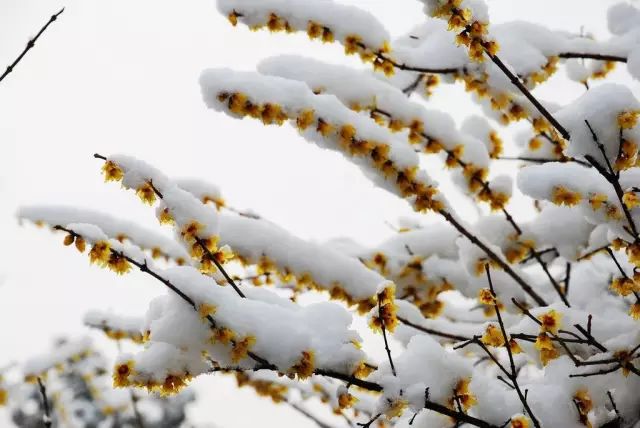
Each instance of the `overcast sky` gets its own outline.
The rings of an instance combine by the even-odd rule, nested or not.
[[[404,202],[374,187],[355,169],[340,157],[305,143],[291,127],[267,128],[256,122],[234,120],[206,109],[201,100],[197,79],[203,68],[225,66],[250,71],[261,58],[281,53],[298,53],[361,67],[355,60],[343,58],[340,47],[309,42],[306,36],[276,35],[232,27],[216,12],[214,0],[0,0],[0,69],[10,63],[53,12],[65,5],[66,10],[0,88],[0,365],[46,350],[53,336],[86,334],[81,322],[83,313],[90,308],[112,309],[125,314],[142,315],[150,298],[164,291],[139,274],[117,279],[109,272],[90,267],[86,258],[61,245],[61,237],[30,226],[19,227],[15,219],[16,207],[26,204],[66,204],[103,210],[157,228],[152,211],[116,185],[104,185],[92,153],[127,153],[146,160],[172,176],[192,176],[218,183],[232,206],[251,208],[304,238],[322,240],[346,235],[370,246],[391,233],[385,223],[412,212]],[[215,377],[198,382],[198,388],[209,392],[193,414],[198,421],[208,420],[229,428],[254,426],[268,416],[273,426],[307,426],[308,422],[291,411],[254,397],[250,391],[235,392],[232,381]],[[493,23],[520,19],[541,23],[555,29],[579,32],[582,26],[602,39],[607,37],[605,15],[609,0],[488,0]],[[342,0],[367,9],[383,20],[394,37],[424,20],[417,0]],[[457,122],[478,110],[458,86],[439,89],[431,104],[454,114]],[[566,103],[584,91],[560,74],[538,91],[540,96]],[[622,66],[614,78],[627,82]],[[514,210],[526,216],[527,205]],[[237,411],[251,405],[252,412]]]

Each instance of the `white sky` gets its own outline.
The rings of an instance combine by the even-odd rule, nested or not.
[[[303,142],[292,128],[266,128],[256,122],[234,120],[207,110],[201,100],[197,79],[202,68],[222,66],[251,70],[261,58],[280,53],[296,53],[359,66],[353,59],[344,59],[340,47],[311,42],[304,36],[270,35],[265,32],[252,33],[241,26],[234,29],[216,12],[214,0],[0,0],[0,69],[9,64],[52,13],[64,5],[68,9],[0,87],[0,287],[0,365],[46,350],[53,335],[86,333],[80,322],[87,308],[111,309],[127,314],[144,314],[149,298],[164,291],[138,273],[121,279],[106,271],[90,267],[86,259],[61,245],[62,237],[28,226],[19,228],[13,214],[23,204],[67,204],[103,210],[156,228],[153,213],[132,195],[102,181],[93,153],[109,154],[123,152],[142,158],[173,176],[194,176],[220,184],[229,203],[240,208],[250,207],[302,237],[321,240],[344,235],[372,245],[391,232],[383,223],[412,212],[404,203],[369,184],[359,171],[340,157]],[[305,427],[314,425],[281,405],[277,409],[248,390],[236,391],[231,380],[218,377],[201,380],[197,386],[208,391],[194,411],[195,418],[229,428],[254,426],[269,417],[269,425]],[[582,26],[602,38],[606,37],[605,11],[612,1],[598,0],[488,0],[493,23],[522,19],[545,24],[551,28],[578,32]],[[342,0],[367,9],[384,21],[393,35],[399,35],[424,19],[417,0]],[[432,106],[452,112],[458,121],[477,110],[460,88],[439,89]],[[544,97],[566,103],[584,91],[580,86],[557,76],[537,93]],[[526,216],[525,204],[514,209]],[[623,80],[624,66],[614,76]],[[0,409],[0,426],[5,416]]]

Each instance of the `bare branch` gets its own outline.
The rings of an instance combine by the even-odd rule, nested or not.
[[[14,69],[18,64],[35,45],[35,44],[40,37],[52,23],[56,21],[58,17],[64,12],[65,8],[62,9],[50,17],[50,18],[34,37],[29,40],[27,44],[23,50],[19,55],[6,69],[0,77],[0,82],[6,78]]]

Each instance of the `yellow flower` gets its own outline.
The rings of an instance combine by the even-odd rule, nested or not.
[[[522,348],[520,346],[515,339],[510,339],[509,344],[512,354],[519,354],[523,352]]]
[[[614,353],[614,357],[619,360],[622,367],[622,372],[625,377],[629,375],[630,371],[630,366],[632,366],[630,352],[626,350],[619,350]]]
[[[124,177],[124,173],[121,168],[112,161],[108,160],[103,164],[102,169],[105,179],[105,182],[114,181],[120,181]]]
[[[213,343],[217,343],[228,344],[234,339],[235,335],[233,331],[225,327],[222,327],[215,330],[212,339],[211,339]]]
[[[330,124],[319,118],[316,130],[319,133],[324,137],[326,137],[330,135],[330,134],[333,130],[333,126]]]
[[[393,332],[398,323],[398,320],[396,314],[396,305],[393,303],[388,303],[379,306],[378,316],[372,316],[371,320],[369,324],[371,328],[375,331],[381,330],[383,326],[388,332]]]
[[[541,321],[541,325],[540,328],[541,332],[549,332],[555,334],[557,334],[561,324],[562,314],[552,309],[546,313],[538,317],[539,321]]]
[[[277,104],[265,103],[262,108],[260,114],[262,122],[266,125],[269,125],[275,123],[281,126],[288,117],[283,110],[281,106]]]
[[[559,357],[559,353],[558,352],[555,348],[550,350],[546,349],[542,349],[538,352],[540,352],[540,358],[543,365],[543,366],[547,366],[548,362]]]
[[[591,397],[586,389],[581,389],[573,396],[573,400],[579,412],[579,419],[582,424],[590,427],[591,425],[588,419],[588,414],[593,408],[593,403]]]
[[[308,378],[313,374],[315,369],[314,364],[314,352],[310,350],[308,351],[303,351],[302,356],[299,362],[292,366],[291,371],[297,375],[299,380],[303,380]]]
[[[360,361],[352,373],[355,378],[362,379],[367,377],[376,369],[364,361]]]
[[[234,93],[229,96],[228,101],[228,106],[230,111],[236,114],[241,115],[246,114],[246,110],[248,102],[248,98],[245,94],[241,93]]]
[[[247,336],[243,339],[235,342],[232,347],[231,356],[233,362],[236,363],[247,357],[248,353],[250,349],[256,342],[256,338],[252,336]]]
[[[589,203],[593,210],[595,211],[601,208],[603,204],[607,202],[607,195],[603,194],[595,193],[596,194],[591,194],[589,198]]]
[[[386,417],[390,419],[396,417],[401,416],[408,405],[408,401],[401,399],[397,399],[389,404],[389,406],[384,413]]]
[[[238,18],[240,15],[234,10],[227,17],[230,23],[234,26],[236,26],[238,22]]]
[[[304,131],[313,123],[314,119],[314,110],[307,109],[300,112],[296,120],[296,125],[300,131]]]
[[[350,124],[346,124],[341,127],[339,134],[340,136],[340,144],[347,147],[351,144],[356,134],[356,130],[354,126]]]
[[[110,258],[111,252],[110,244],[106,241],[97,241],[92,247],[89,253],[90,263],[96,263],[100,265],[104,265],[108,262]]]
[[[470,390],[469,386],[470,384],[470,378],[466,378],[459,381],[454,389],[454,395],[459,402],[463,410],[467,410],[471,407],[477,404],[477,400],[474,394]],[[451,400],[450,404],[454,405],[455,401]]]
[[[196,221],[191,221],[183,226],[181,231],[181,235],[185,241],[189,242],[195,239],[198,235],[203,228],[204,230],[204,226]]]
[[[198,312],[201,318],[205,319],[210,316],[214,315],[217,309],[215,305],[210,304],[206,303],[202,303],[198,308]]]
[[[630,262],[634,264],[636,267],[640,267],[640,244],[635,243],[627,246],[625,250],[626,254],[628,257]]]
[[[383,304],[392,303],[394,300],[396,291],[395,290],[395,284],[391,283],[385,287],[378,295],[378,299],[381,304]]]
[[[134,372],[134,360],[129,360],[125,362],[117,365],[114,370],[113,377],[113,386],[116,388],[121,388],[129,386],[130,382],[129,378]]]
[[[121,275],[128,273],[131,269],[131,265],[127,259],[122,254],[111,252],[107,265],[108,268],[118,274]]]
[[[267,28],[272,32],[277,32],[282,31],[286,28],[285,23],[280,17],[273,13],[271,13],[267,22]]]
[[[629,311],[629,315],[634,319],[636,320],[640,320],[640,303],[636,303],[632,304]]]
[[[358,402],[359,400],[351,394],[347,392],[344,392],[338,395],[338,402],[339,408],[345,410],[343,409],[351,408],[354,404]]]
[[[640,291],[640,290],[636,283],[631,278],[625,277],[617,277],[611,282],[610,289],[617,293],[617,294],[622,296],[626,296],[634,292]]]
[[[628,111],[622,112],[617,116],[617,120],[618,126],[622,129],[631,129],[636,126],[638,122],[638,118],[640,115],[640,111]]]
[[[309,21],[307,27],[307,33],[310,39],[321,38],[323,33],[323,26],[313,21]]]
[[[489,346],[495,347],[499,347],[505,345],[504,337],[500,329],[496,326],[492,324],[489,324],[486,329],[484,334],[481,339],[482,343],[483,343]]]
[[[175,222],[168,208],[165,207],[159,212],[158,217],[159,223],[163,225],[173,225]]]
[[[629,191],[624,193],[623,197],[623,201],[626,206],[630,209],[640,206],[640,199],[634,191]]]
[[[0,388],[0,407],[1,407],[5,406],[8,400],[8,393],[6,389]]]
[[[637,144],[633,142],[626,139],[623,139],[620,145],[620,150],[619,155],[615,161],[615,165],[616,169],[621,170],[625,170],[635,166],[638,152],[638,148]]]
[[[457,145],[452,149],[454,150],[449,151],[446,159],[445,163],[447,167],[452,168],[459,166],[458,162],[461,158],[463,154],[464,150],[464,146],[462,145]]]
[[[503,151],[503,142],[496,131],[491,130],[489,134],[489,139],[491,143],[490,158],[494,159],[498,158]]]
[[[529,428],[529,419],[524,416],[520,415],[511,419],[511,428]]]
[[[559,205],[574,206],[581,202],[582,196],[577,192],[572,191],[562,186],[555,186],[552,191],[552,203]]]
[[[156,195],[154,190],[151,184],[146,182],[136,189],[136,193],[141,200],[145,203],[151,205],[155,203],[156,199]]]
[[[536,349],[541,350],[549,350],[554,349],[554,346],[550,336],[545,333],[540,333],[537,337],[536,341],[534,345]]]
[[[356,35],[347,35],[345,39],[344,45],[345,53],[348,55],[354,54],[361,50],[362,40],[360,36]]]
[[[187,386],[188,378],[184,378],[180,376],[173,375],[169,374],[165,379],[161,387],[161,395],[166,396],[175,394],[181,391],[185,387]]]
[[[322,38],[322,42],[325,43],[331,43],[335,41],[335,38],[333,33],[329,28],[325,27],[323,29]]]
[[[542,364],[546,366],[549,361],[558,357],[559,355],[550,337],[545,333],[541,333],[537,338],[535,344],[534,343],[535,348],[539,350],[540,357]]]

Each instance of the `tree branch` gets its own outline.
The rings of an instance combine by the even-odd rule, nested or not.
[[[0,82],[6,78],[14,69],[30,50],[34,47],[36,42],[40,37],[53,22],[64,12],[65,8],[63,7],[60,11],[51,16],[50,18],[34,37],[29,40],[27,44],[23,50],[19,55],[6,69],[0,77]]]

